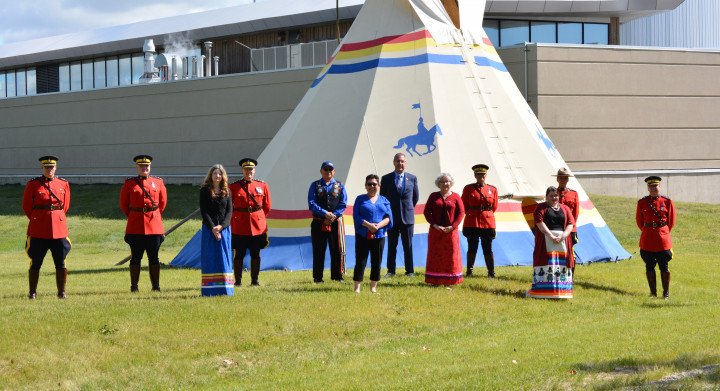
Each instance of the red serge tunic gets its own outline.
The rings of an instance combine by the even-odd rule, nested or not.
[[[496,229],[496,223],[494,214],[498,207],[498,197],[497,190],[494,186],[486,184],[482,186],[475,184],[470,184],[465,186],[461,197],[466,213],[465,219],[463,225],[465,227],[487,228]],[[478,188],[482,194],[478,193]]]
[[[535,245],[533,255],[533,267],[546,266],[548,263],[547,251],[545,243],[545,236],[536,226],[535,233]],[[568,236],[565,240],[567,250],[566,257],[567,266],[571,268],[575,267],[574,254],[572,244],[572,237]],[[548,207],[546,202],[542,202],[537,205],[534,214],[534,219],[536,223],[544,222],[544,220]],[[563,226],[563,230],[569,224],[576,225],[571,210],[566,205],[558,204],[565,215],[565,222]]]
[[[675,218],[675,212],[674,205],[671,199],[661,196],[653,199],[650,195],[638,200],[636,214],[636,222],[641,231],[639,246],[641,250],[656,252],[672,249],[672,244],[670,232],[674,226]],[[657,216],[650,205],[652,205],[660,217]]]
[[[436,285],[453,285],[462,283],[463,279],[461,253],[459,239],[458,228],[465,212],[461,198],[457,193],[453,193],[443,200],[441,192],[434,192],[429,197],[424,208],[424,215],[430,226],[428,237],[428,249],[425,282]],[[442,226],[451,226],[455,228],[449,233],[443,233],[431,227],[436,224]]]
[[[43,177],[40,177],[27,182],[23,197],[22,207],[24,212],[29,219],[29,223],[27,231],[27,236],[45,239],[57,239],[66,238],[68,234],[66,218],[66,213],[69,207],[70,199],[70,190],[68,182],[63,179],[55,178],[48,180]],[[49,209],[35,209],[34,206],[47,207],[58,208],[55,210]],[[42,183],[48,186],[52,192],[58,199],[52,196]]]
[[[151,176],[144,178],[138,176],[126,179],[124,185],[121,190],[120,201],[120,205],[123,212],[128,218],[125,234],[136,234],[145,235],[164,234],[163,224],[161,214],[165,210],[167,199],[167,195],[163,180],[159,178]],[[130,209],[153,208],[153,202],[157,210],[144,212]],[[143,186],[153,200],[151,201],[145,194],[142,188]],[[142,184],[142,187],[138,184],[138,181]]]
[[[576,191],[568,188],[564,189],[558,189],[559,197],[559,203],[565,205],[570,209],[575,222],[573,228],[572,232],[577,232],[577,221],[579,216],[580,210],[580,206],[578,194]]]
[[[232,200],[234,209],[232,215],[231,226],[232,234],[236,235],[251,236],[256,236],[266,233],[268,230],[266,218],[271,209],[272,205],[271,197],[267,183],[257,180],[248,183],[243,180],[239,180],[233,183],[229,186],[229,190],[232,196]],[[248,195],[241,185],[240,181],[243,181],[247,189],[260,207],[260,210]],[[247,211],[250,209],[254,210],[251,212]]]

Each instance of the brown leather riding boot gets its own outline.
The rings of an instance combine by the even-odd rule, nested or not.
[[[130,265],[129,270],[130,270],[131,284],[131,292],[139,292],[138,284],[141,271],[141,266],[139,265]]]
[[[656,275],[654,270],[650,271],[646,271],[646,275],[648,283],[650,290],[650,297],[657,297],[656,284]]]
[[[254,286],[258,286],[260,285],[258,281],[259,274],[260,268],[261,258],[257,257],[258,258],[251,258],[251,285]]]
[[[495,278],[494,263],[494,255],[495,254],[491,253],[489,255],[485,255],[484,257],[487,269],[488,275],[488,277],[493,278]]]
[[[29,270],[29,296],[28,296],[30,300],[35,300],[37,296],[36,290],[37,288],[39,277],[39,270]]]
[[[160,273],[160,266],[159,264],[157,265],[149,265],[149,273],[152,286],[152,291],[161,291],[160,284],[159,285]]]
[[[242,274],[243,271],[242,266],[243,268],[242,260],[235,259],[233,260],[234,276],[235,280],[234,285],[237,286],[241,286]]]
[[[466,277],[469,277],[473,275],[473,270],[476,257],[476,253],[467,252],[467,257]]]
[[[66,299],[66,294],[65,292],[67,276],[67,269],[56,269],[56,283],[58,292],[57,297],[60,299]]]
[[[669,296],[669,292],[670,276],[670,272],[660,272],[662,285],[663,289],[663,298],[668,300]]]

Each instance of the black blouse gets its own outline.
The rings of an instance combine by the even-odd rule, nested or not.
[[[201,213],[204,225],[211,229],[220,224],[224,229],[230,226],[233,208],[231,199],[229,192],[227,197],[212,197],[211,191],[208,187],[200,189],[200,205]]]
[[[561,207],[557,211],[550,207],[548,207],[545,215],[544,222],[549,230],[564,230],[565,226],[565,215]]]

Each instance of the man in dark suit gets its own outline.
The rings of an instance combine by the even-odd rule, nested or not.
[[[381,180],[380,194],[390,201],[393,217],[393,227],[387,232],[388,240],[387,266],[388,270],[386,277],[392,277],[395,273],[398,238],[401,237],[404,254],[405,274],[414,278],[412,241],[415,218],[414,208],[419,200],[419,190],[416,176],[405,172],[406,158],[404,154],[399,153],[394,156],[393,163],[396,170],[383,176]]]

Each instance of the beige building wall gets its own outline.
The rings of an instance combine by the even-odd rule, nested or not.
[[[65,93],[46,94],[27,97],[0,100],[0,183],[24,183],[27,179],[41,174],[37,158],[49,153],[59,157],[58,176],[65,177],[76,183],[117,183],[136,173],[132,159],[137,154],[151,154],[154,158],[152,175],[161,176],[171,183],[198,183],[201,179],[178,175],[187,174],[204,175],[215,162],[225,165],[229,172],[240,173],[237,163],[243,157],[258,157],[301,99],[319,72],[320,68],[226,76],[193,80]]]
[[[687,201],[719,203],[720,175],[720,85],[720,52],[639,48],[542,45],[532,44],[525,53],[522,47],[500,49],[499,53],[523,93],[527,82],[527,98],[543,126],[571,169],[579,174],[584,188],[588,193],[630,196],[634,197],[647,193],[642,179],[657,172],[666,179],[663,191],[673,198]],[[592,173],[597,171],[622,171],[611,173]]]
[[[653,173],[665,175],[664,192],[676,200],[720,203],[720,109],[720,52],[532,44],[524,52],[523,47],[499,49],[500,54],[522,92],[526,92],[531,106],[571,169],[577,173],[586,192],[635,197],[645,193],[642,178]],[[201,175],[214,163],[223,163],[231,173],[240,173],[237,162],[242,156],[258,157],[303,96],[321,68],[295,70],[225,76],[203,79],[68,93],[58,93],[0,100],[0,183],[20,183],[40,173],[37,158],[44,154],[56,154],[61,158],[58,173],[77,183],[118,182],[135,173],[131,158],[144,152],[154,156],[153,173],[172,183],[198,183]],[[703,171],[683,172],[683,170],[710,169]],[[75,175],[104,175],[84,178]]]

